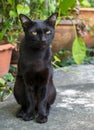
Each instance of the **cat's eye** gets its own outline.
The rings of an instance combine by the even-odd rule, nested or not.
[[[50,30],[46,32],[46,34],[50,34],[52,32]]]
[[[31,31],[32,35],[37,35],[37,32],[32,32]]]

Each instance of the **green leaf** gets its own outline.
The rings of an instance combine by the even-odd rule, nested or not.
[[[60,62],[61,60],[55,55],[54,57],[55,61]]]
[[[14,81],[14,78],[11,73],[9,73],[5,75],[4,78],[4,79],[9,81],[12,82]]]
[[[0,85],[1,87],[5,85],[5,80],[2,78],[0,78]]]
[[[31,11],[30,10],[29,6],[24,6],[20,4],[17,5],[17,10],[18,14],[27,14]]]
[[[91,5],[88,1],[84,0],[83,0],[81,4],[83,7],[91,7]]]
[[[13,0],[7,0],[9,4],[13,5],[11,4],[13,4]]]
[[[4,26],[2,31],[0,33],[0,42],[2,40],[8,28],[7,26]]]
[[[15,11],[11,10],[10,11],[9,13],[10,17],[15,17],[13,18],[17,17],[17,13]]]
[[[76,37],[73,43],[72,49],[72,53],[74,60],[77,64],[81,64],[84,59],[86,55],[86,47],[84,41],[80,38],[77,37],[77,39]]]
[[[69,8],[71,8],[75,7],[76,2],[74,1],[76,0],[61,0],[60,7],[60,11],[64,14],[66,14]]]
[[[55,12],[56,8],[55,5],[50,3],[49,6],[51,12]]]
[[[83,0],[79,0],[80,4]]]
[[[45,0],[37,0],[38,3],[42,4],[44,1]]]

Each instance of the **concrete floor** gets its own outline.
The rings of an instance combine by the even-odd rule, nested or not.
[[[44,124],[39,124],[34,121],[25,122],[22,120],[15,117],[15,115],[19,107],[19,106],[12,95],[7,101],[1,102],[0,103],[0,130],[94,130],[94,66],[92,65],[78,65],[80,66],[74,65],[76,66],[71,66],[62,68],[54,71],[54,81],[57,91],[57,98],[55,103],[52,107],[49,117],[48,122]]]

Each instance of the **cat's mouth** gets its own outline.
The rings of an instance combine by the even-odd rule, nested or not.
[[[49,45],[45,42],[41,42],[41,40],[39,44],[41,48],[45,48]]]
[[[49,45],[49,43],[41,41],[35,41],[34,43],[34,41],[30,44],[29,44],[34,50],[34,48],[37,49],[44,49],[48,47]]]
[[[48,45],[47,44],[39,43],[37,44],[33,44],[32,48],[35,49],[33,48],[38,49],[39,49],[39,50],[47,48]]]
[[[47,46],[47,44],[44,44],[40,45],[40,48],[46,48]]]

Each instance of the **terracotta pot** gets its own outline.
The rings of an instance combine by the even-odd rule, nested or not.
[[[55,53],[63,49],[71,50],[72,48],[72,44],[74,40],[75,36],[74,26],[73,25],[72,21],[68,20],[63,20],[56,26],[54,39],[52,43],[52,49],[53,53]],[[74,25],[76,25],[76,22],[74,22]]]
[[[74,25],[77,25],[76,21],[74,22],[72,23],[70,20],[62,20],[56,27],[55,35],[54,39],[52,43],[52,47],[53,53],[55,53],[63,49],[66,49],[71,50],[72,48],[72,44],[74,40],[75,36],[75,33],[73,24],[74,23]],[[82,8],[80,9],[80,13],[78,17],[78,18],[84,20],[88,26],[88,28],[94,26],[94,8]],[[87,47],[91,48],[89,47],[94,47],[94,30],[86,33],[88,34],[84,37],[83,38],[83,39],[87,46]]]
[[[84,20],[88,26],[88,28],[92,28],[94,25],[94,8],[81,8],[80,11],[79,18]],[[84,37],[83,38],[84,42],[86,43],[87,47],[92,48],[90,47],[94,47],[94,30],[93,30],[89,32],[88,32],[86,36]]]
[[[85,21],[91,28],[94,24],[94,8],[82,8],[81,7],[80,12],[78,17],[81,19],[85,20]]]
[[[0,45],[0,77],[4,76],[7,72],[8,73],[9,68],[10,64],[11,57],[12,51],[15,47],[15,46],[10,44],[6,44],[4,45]]]

